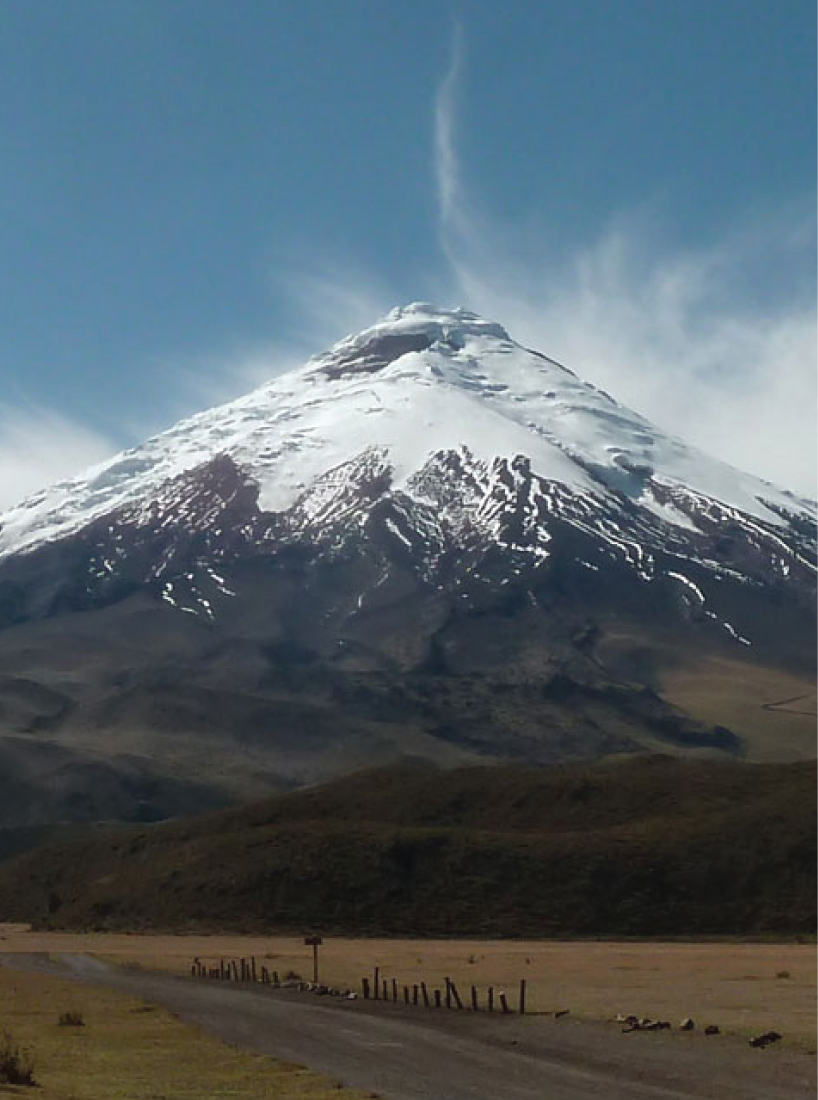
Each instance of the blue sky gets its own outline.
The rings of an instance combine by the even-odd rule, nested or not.
[[[331,0],[2,0],[0,21],[0,506],[133,442],[186,414],[242,392],[401,302],[420,299],[474,307],[677,433],[730,460],[793,488],[814,493],[815,17],[812,0],[574,0],[570,3]]]

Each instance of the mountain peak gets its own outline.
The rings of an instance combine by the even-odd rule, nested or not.
[[[486,349],[484,341],[488,340],[515,347],[504,327],[463,308],[444,309],[427,303],[416,302],[395,308],[372,325],[337,342],[327,351],[312,358],[307,366],[331,379],[375,374],[406,355],[434,350],[447,354],[460,352],[475,340],[484,342],[474,348],[470,362],[475,363]]]
[[[504,341],[512,342],[508,333],[500,324],[485,319],[475,313],[460,307],[446,309],[426,302],[415,302],[402,306],[395,307],[372,325],[358,332],[347,336],[333,346],[328,354],[338,354],[343,355],[365,346],[378,339],[401,336],[426,337],[426,347],[439,342],[455,348],[461,348],[469,338],[485,336]]]
[[[0,516],[0,557],[59,538],[119,508],[150,502],[165,482],[224,453],[258,486],[260,508],[283,514],[329,473],[376,449],[383,455],[392,488],[407,492],[436,454],[463,453],[487,471],[498,460],[510,462],[523,455],[537,477],[581,496],[623,501],[676,527],[689,527],[688,499],[717,502],[780,527],[795,513],[811,517],[811,507],[676,440],[543,354],[517,344],[502,326],[467,310],[416,302],[397,307],[370,326],[243,398],[196,415],[75,478],[52,487]]]
[[[414,325],[431,328],[438,327],[442,330],[477,335],[490,335],[502,339],[510,339],[509,334],[502,326],[462,307],[444,308],[425,302],[415,302],[393,308],[375,327],[408,327]]]

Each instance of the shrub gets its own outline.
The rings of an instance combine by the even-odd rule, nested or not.
[[[60,1014],[58,1021],[59,1026],[63,1026],[80,1027],[85,1026],[85,1021],[81,1012],[74,1010],[70,1010]]]
[[[29,1051],[21,1049],[9,1032],[3,1032],[0,1036],[0,1082],[15,1085],[35,1086],[32,1055]]]

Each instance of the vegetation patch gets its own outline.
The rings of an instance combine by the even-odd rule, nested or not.
[[[80,1011],[70,1010],[60,1014],[58,1018],[58,1025],[66,1027],[81,1027],[85,1026],[85,1021],[83,1015]]]
[[[0,1034],[0,1084],[28,1086],[35,1086],[33,1058],[31,1052],[21,1047],[14,1037],[10,1032],[6,1031]]]
[[[156,1100],[161,1097],[200,1100],[227,1097],[233,1100],[363,1100],[360,1093],[337,1088],[334,1083],[307,1070],[243,1052],[199,1032],[160,1007],[144,1012],[145,1006],[121,994],[29,973],[19,974],[0,967],[0,1019],[11,1031],[0,1035],[0,1095],[18,1095],[13,1086],[37,1084],[36,1095],[45,1100]],[[70,998],[77,1006],[55,1020],[53,1003]],[[79,1032],[63,1025],[63,1016],[82,1020],[88,1025]]]
[[[43,847],[0,865],[0,911],[8,920],[33,920],[39,928],[215,930],[256,931],[316,928],[335,933],[498,937],[603,936],[810,935],[815,929],[815,764],[756,765],[650,756],[595,765],[553,768],[483,767],[444,772],[420,763],[368,772],[245,807],[160,826],[96,828],[83,841]]]

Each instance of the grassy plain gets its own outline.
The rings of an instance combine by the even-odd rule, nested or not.
[[[329,1100],[336,1097],[363,1100],[361,1093],[344,1090],[310,1071],[237,1050],[182,1023],[167,1011],[112,992],[30,973],[0,969],[0,1031],[8,1030],[22,1049],[32,1051],[36,1089],[0,1084],[0,1096],[35,1096],[42,1100],[216,1100]],[[58,1016],[65,1011],[80,1012],[85,1026],[58,1026]]]
[[[320,976],[323,981],[360,990],[362,977],[379,965],[382,977],[410,985],[423,980],[432,988],[449,976],[466,996],[470,985],[478,986],[482,1000],[489,985],[506,990],[514,1004],[520,979],[527,979],[529,1009],[536,1013],[566,1009],[579,1018],[610,1019],[618,1012],[663,1017],[675,1023],[690,1015],[698,1025],[717,1024],[723,1031],[746,1035],[773,1028],[804,1048],[815,1051],[816,1005],[816,962],[814,945],[794,943],[558,942],[377,939],[330,939],[321,947]],[[291,970],[308,978],[312,973],[311,951],[299,937],[219,935],[148,935],[30,932],[22,926],[0,926],[0,952],[88,953],[122,964],[187,974],[194,955],[212,965],[222,958],[254,957],[282,976]]]
[[[698,646],[682,642],[676,633],[654,634],[648,645],[643,631],[633,632],[614,622],[608,622],[596,656],[607,665],[618,670],[623,677],[641,682],[645,677],[663,698],[700,722],[725,726],[742,738],[744,759],[758,764],[815,759],[816,696],[814,670],[806,666],[802,671],[788,670],[723,653],[701,651]],[[693,750],[694,755],[710,755],[711,749]],[[778,706],[782,700],[797,700],[790,705]],[[664,746],[660,751],[672,752],[671,746]],[[647,667],[639,662],[648,659]]]
[[[724,724],[746,738],[747,759],[762,763],[815,758],[816,693],[814,680],[809,677],[800,677],[775,669],[742,665],[738,662],[709,656],[691,665],[667,669],[661,675],[661,690],[665,698],[702,721]]]

